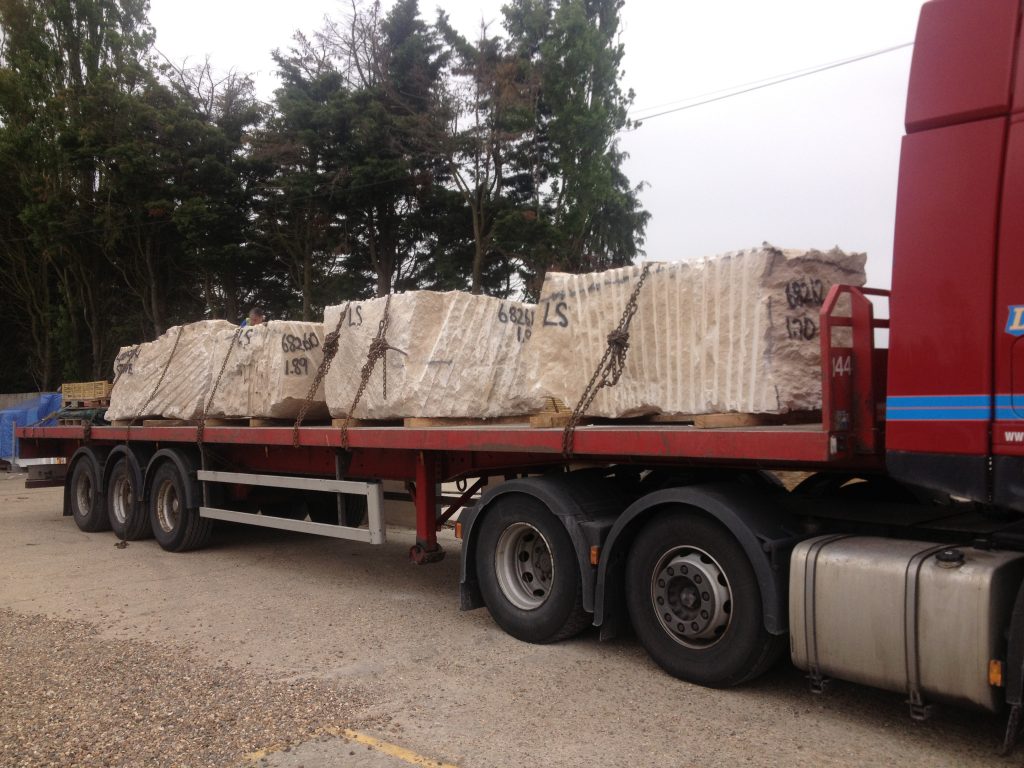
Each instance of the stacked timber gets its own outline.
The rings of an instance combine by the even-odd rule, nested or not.
[[[391,296],[387,341],[393,348],[375,367],[352,417],[361,419],[432,418],[488,418],[529,414],[539,408],[542,400],[530,394],[530,382],[523,377],[523,352],[536,322],[534,305],[459,292],[416,291]],[[332,416],[345,417],[361,380],[360,373],[383,315],[386,299],[382,298],[327,307],[324,322],[325,329],[339,328],[339,351],[325,380],[325,396]]]
[[[638,298],[638,310],[631,324],[626,367],[617,386],[602,389],[588,410],[589,415],[618,418],[652,414],[702,414],[732,412],[776,414],[818,410],[821,406],[819,311],[832,284],[863,285],[865,255],[857,253],[781,250],[767,246],[696,261],[652,265]],[[594,274],[574,275],[550,272],[545,279],[525,363],[524,380],[532,382],[534,395],[560,398],[571,405],[578,401],[608,344],[607,333],[615,327],[641,275],[641,267],[627,267]]]
[[[215,320],[199,322],[172,328],[155,341],[122,348],[114,363],[115,382],[106,419],[111,420],[150,418],[193,420],[200,418],[213,392],[207,416],[230,419],[257,417],[290,419],[296,416],[307,394],[322,359],[322,324],[287,321],[274,321],[240,330],[226,321]],[[327,413],[321,388],[314,398],[307,415],[308,419],[325,418]]]

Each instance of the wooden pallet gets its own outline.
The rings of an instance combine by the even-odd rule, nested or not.
[[[597,424],[621,426],[659,424],[689,425],[699,429],[719,429],[793,425],[821,422],[820,410],[783,414],[725,413],[691,414],[657,414],[627,419],[614,419],[583,417],[579,425]],[[402,419],[377,420],[351,419],[347,425],[352,428],[367,427],[441,428],[464,427],[525,426],[532,428],[566,428],[572,412],[562,404],[534,414],[486,418],[449,418],[409,417]],[[208,418],[205,426],[264,427],[294,427],[294,419],[252,417],[248,418]],[[112,421],[113,426],[173,427],[198,426],[198,420],[150,418],[139,420],[125,419]],[[342,428],[346,422],[345,418],[332,418],[329,423],[333,428]],[[303,426],[323,426],[328,424],[323,420],[303,421]],[[85,419],[61,419],[60,424],[85,424]]]
[[[544,409],[538,413],[532,414],[529,418],[529,424],[531,428],[565,428],[568,424],[572,414],[572,410],[565,402],[558,398],[548,397]],[[590,419],[585,417],[578,422],[582,424],[591,423]]]
[[[253,427],[280,427],[293,428],[297,419],[293,418],[249,417],[248,422],[248,426]],[[326,419],[307,419],[303,419],[302,426],[326,426],[330,425],[330,420]]]
[[[402,420],[403,424],[406,428],[437,428],[475,426],[480,427],[499,425],[528,425],[528,416],[511,416],[487,418],[441,418],[419,417],[409,417]]]
[[[109,400],[113,385],[107,381],[94,381],[90,382],[72,382],[62,383],[61,392],[64,402],[76,401]]]
[[[348,422],[348,427],[391,427],[403,425],[403,420],[399,419],[383,420],[352,419],[348,420],[342,417],[331,419],[331,427],[341,428]]]
[[[241,427],[285,427],[290,428],[294,426],[295,419],[287,419],[256,417],[240,418],[229,418],[211,417],[206,420],[206,427],[220,427],[224,426]],[[176,419],[155,417],[142,419],[122,419],[111,422],[112,426],[119,427],[137,426],[150,427],[175,427],[198,426],[199,419]],[[327,424],[327,420],[308,420],[303,422],[303,426],[323,426]]]
[[[735,412],[696,414],[655,414],[643,418],[643,423],[656,424],[690,424],[699,429],[716,429],[790,425],[799,424],[816,423],[821,421],[821,411],[802,411],[783,414],[745,413]]]
[[[122,428],[131,427],[168,427],[195,426],[198,422],[193,420],[189,420],[162,418],[157,417],[155,418],[129,419],[116,419],[111,422],[111,426]]]
[[[142,427],[181,427],[198,426],[200,420],[192,419],[151,418],[142,420]],[[205,427],[236,426],[249,426],[249,419],[245,418],[230,419],[222,418],[207,418],[205,422]]]
[[[110,404],[109,398],[83,399],[68,399],[66,398],[62,400],[62,408],[67,409],[77,409],[86,408],[90,409],[109,408]]]

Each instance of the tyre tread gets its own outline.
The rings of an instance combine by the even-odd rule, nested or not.
[[[493,618],[506,632],[519,639],[536,644],[549,644],[574,637],[592,624],[592,614],[586,611],[583,604],[582,584],[577,570],[573,602],[566,610],[559,626],[540,635],[536,630],[536,624],[532,627],[505,625],[518,620],[502,615],[507,610],[503,604],[495,605],[487,601],[487,591],[492,590],[500,591],[496,585],[484,587],[484,599]],[[561,543],[571,555],[565,555],[573,568],[578,570],[578,563],[573,546],[559,519],[537,500],[532,497],[514,500],[510,498],[501,499],[495,506],[487,511],[487,515],[482,522],[481,540],[478,544],[477,572],[482,581],[492,578],[489,574],[481,577],[481,564],[486,569],[492,562],[481,562],[485,551],[480,549],[488,539],[487,530],[493,525],[499,525],[503,517],[506,523],[518,520],[543,525],[552,521],[559,527],[554,529],[556,534],[561,533],[566,537]],[[516,513],[510,516],[506,509],[514,509],[512,503],[520,505]],[[552,549],[560,547],[554,542],[550,542]],[[505,601],[504,597],[498,596],[497,601]]]
[[[627,581],[634,584],[627,598],[631,617],[636,634],[654,661],[671,674],[685,680],[710,687],[721,688],[731,687],[750,681],[767,671],[778,659],[788,642],[786,635],[771,635],[765,630],[755,575],[740,546],[724,526],[696,510],[665,512],[647,523],[634,542],[627,566]],[[649,600],[637,597],[648,590],[637,585],[647,583],[650,577],[647,563],[655,561],[657,553],[667,540],[674,545],[692,543],[719,548],[719,560],[732,549],[734,574],[742,576],[752,596],[757,593],[759,599],[750,605],[745,627],[733,641],[741,644],[721,652],[714,647],[704,651],[694,651],[673,646],[656,618],[652,619]],[[723,567],[728,568],[728,560],[723,560]]]
[[[104,489],[101,488],[102,480],[102,474],[96,461],[88,455],[82,455],[75,463],[71,470],[70,478],[71,488],[70,501],[73,518],[81,531],[91,533],[104,531],[111,529],[107,514]],[[75,492],[76,479],[81,468],[92,473],[92,479],[94,498],[92,513],[87,517],[76,513],[77,505],[77,496]]]
[[[177,465],[170,461],[166,461],[156,468],[154,475],[154,486],[159,482],[164,472],[171,471],[178,485],[178,495],[182,502],[181,533],[172,535],[169,541],[158,536],[152,510],[148,507],[155,502],[155,488],[150,488],[150,499],[147,508],[147,517],[151,522],[152,531],[163,549],[170,552],[178,553],[202,548],[208,544],[213,528],[213,519],[200,517],[198,509],[190,509],[185,504],[186,495],[184,487],[187,479],[181,475]]]

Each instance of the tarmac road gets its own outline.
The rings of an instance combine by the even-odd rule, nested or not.
[[[24,490],[21,476],[0,475],[0,765],[261,765],[285,768],[358,765],[375,768],[442,763],[470,768],[517,766],[998,766],[1020,764],[1024,748],[1011,761],[996,756],[1004,721],[994,715],[941,707],[926,724],[910,721],[902,695],[836,682],[822,697],[809,694],[801,674],[784,661],[765,677],[738,690],[714,691],[682,683],[659,671],[632,637],[600,644],[593,632],[553,646],[526,645],[500,632],[485,611],[458,611],[458,541],[444,537],[448,557],[439,564],[415,567],[405,559],[412,532],[389,528],[385,547],[226,525],[203,552],[166,554],[150,539],[119,550],[111,533],[85,534],[61,513],[60,489]]]

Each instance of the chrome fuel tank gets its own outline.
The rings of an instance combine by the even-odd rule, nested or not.
[[[791,653],[795,665],[816,675],[838,678],[907,693],[914,704],[938,699],[996,710],[1002,705],[1001,690],[989,684],[989,660],[1005,658],[1005,634],[1016,594],[1024,575],[1024,554],[863,536],[821,536],[801,542],[792,552],[789,597]]]

